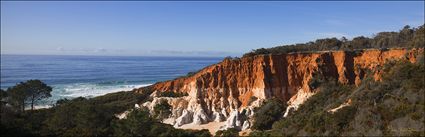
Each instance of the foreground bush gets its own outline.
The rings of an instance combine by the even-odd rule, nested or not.
[[[224,130],[220,130],[216,132],[215,137],[238,137],[239,135],[239,130],[238,130],[234,128],[229,128],[231,129]]]
[[[254,118],[254,122],[252,126],[253,129],[260,130],[264,130],[271,129],[273,123],[278,120],[282,117],[284,112],[286,108],[285,103],[284,103],[277,99],[271,99],[269,100],[268,100],[260,107],[255,110]]]
[[[211,135],[208,130],[202,130],[198,131],[194,130],[188,130],[176,129],[171,126],[167,124],[163,124],[159,122],[155,119],[150,116],[148,111],[144,110],[135,110],[128,114],[127,118],[122,120],[114,120],[112,125],[114,136],[124,137],[145,136],[147,137],[152,136],[160,136],[187,137],[189,136],[210,137]]]
[[[174,129],[171,125],[163,124],[149,115],[146,111],[133,111],[128,115],[127,119],[120,120],[114,115],[121,113],[134,107],[134,104],[146,101],[152,91],[146,90],[146,92],[140,93],[130,92],[121,92],[113,93],[89,99],[81,97],[70,100],[66,99],[61,100],[53,107],[48,109],[28,110],[23,113],[18,113],[10,107],[2,107],[1,116],[0,135],[3,136],[109,136],[113,135],[118,136],[207,136],[211,136],[207,130],[188,130]]]

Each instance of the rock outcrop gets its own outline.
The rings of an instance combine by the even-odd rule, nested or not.
[[[260,55],[238,59],[227,59],[219,63],[207,67],[192,76],[158,83],[151,86],[154,91],[159,92],[171,91],[176,92],[186,92],[189,96],[176,98],[156,97],[152,102],[148,102],[142,105],[151,109],[160,100],[167,100],[173,109],[171,118],[176,119],[171,123],[177,127],[187,123],[201,124],[213,121],[221,122],[226,120],[226,126],[222,128],[233,128],[246,129],[251,125],[249,119],[253,114],[254,108],[259,106],[263,100],[274,97],[289,103],[290,108],[296,109],[298,105],[302,103],[315,92],[309,83],[314,76],[319,73],[327,77],[331,77],[344,84],[353,84],[358,85],[365,76],[367,70],[373,70],[374,80],[380,80],[380,70],[375,68],[382,66],[387,60],[403,60],[415,62],[418,55],[423,54],[423,48],[419,49],[396,49],[374,50],[344,51],[328,51],[309,53],[295,53],[275,55]],[[252,97],[259,98],[253,102]]]

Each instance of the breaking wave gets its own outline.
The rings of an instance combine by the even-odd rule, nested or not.
[[[90,98],[116,92],[123,91],[130,91],[133,89],[151,85],[152,84],[128,84],[124,83],[120,84],[108,83],[77,83],[73,84],[68,84],[52,85],[53,89],[52,93],[52,97],[47,100],[41,104],[40,103],[39,107],[44,108],[51,106],[56,103],[57,100],[65,98],[70,99],[76,98],[79,97],[83,97]]]

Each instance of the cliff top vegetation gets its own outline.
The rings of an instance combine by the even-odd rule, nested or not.
[[[322,51],[337,50],[348,50],[371,49],[399,48],[423,48],[425,44],[425,29],[424,25],[420,26],[416,28],[412,28],[407,25],[397,32],[380,32],[375,35],[371,38],[366,37],[362,36],[355,37],[351,40],[346,39],[348,38],[343,37],[339,39],[337,38],[331,38],[319,39],[305,43],[278,46],[270,48],[265,48],[255,49],[243,55],[243,57],[251,57],[256,55],[269,54],[280,54],[296,52]]]

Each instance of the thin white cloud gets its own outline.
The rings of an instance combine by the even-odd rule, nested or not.
[[[215,51],[196,51],[164,50],[145,50],[117,49],[95,48],[96,49],[80,48],[75,49],[69,48],[58,47],[57,49],[56,47],[56,52],[63,54],[78,54],[99,55],[127,55],[154,56],[238,56],[242,54],[240,53],[235,52]]]
[[[64,51],[64,48],[63,47],[59,47],[55,50],[60,51]]]
[[[104,48],[98,48],[93,51],[95,52],[107,52],[108,50]]]
[[[97,48],[93,49],[85,48],[76,48],[78,49],[71,48],[67,48],[60,47],[56,48],[56,51],[63,52],[85,52],[89,53],[93,52],[98,53],[107,52],[108,50],[104,48]]]

